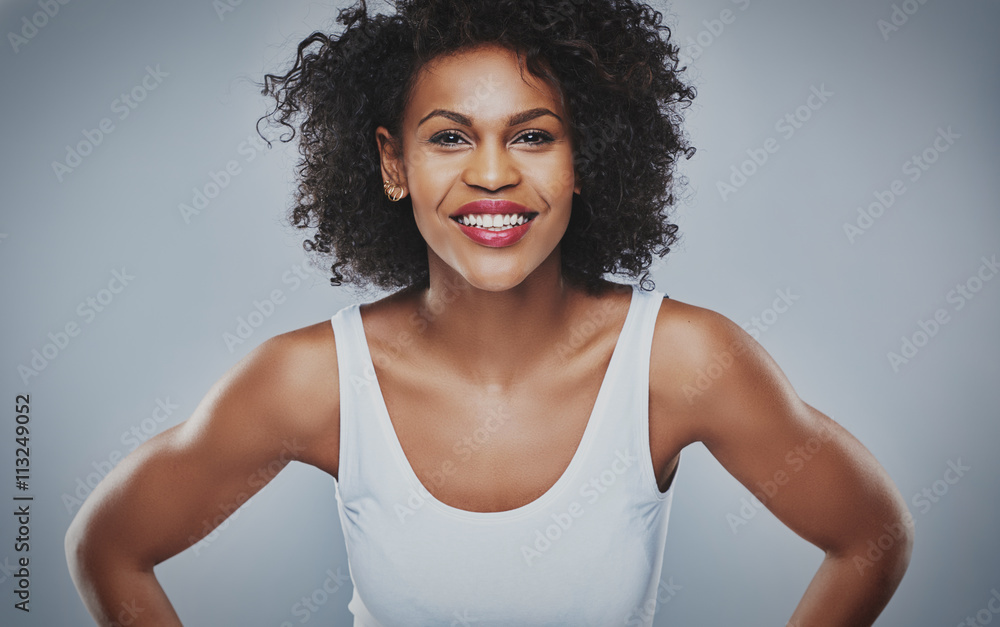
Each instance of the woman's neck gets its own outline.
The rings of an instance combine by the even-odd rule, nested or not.
[[[428,351],[452,365],[469,379],[486,384],[497,383],[503,385],[523,378],[525,372],[535,371],[543,356],[550,353],[546,349],[555,346],[567,331],[573,306],[581,292],[563,279],[559,255],[555,252],[522,281],[508,289],[492,290],[478,288],[445,264],[431,264],[429,287],[414,294],[417,317],[414,321],[422,326],[419,343]]]

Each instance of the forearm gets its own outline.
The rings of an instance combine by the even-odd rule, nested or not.
[[[873,562],[865,558],[863,551],[835,556],[828,553],[801,599],[786,627],[870,627],[882,611],[895,591],[906,569],[909,558],[909,551],[902,550],[883,555],[878,561]]]
[[[180,619],[152,571],[134,570],[104,567],[99,569],[87,570],[76,569],[73,573],[74,582],[84,603],[97,625],[104,627],[127,625],[131,627],[183,627]]]

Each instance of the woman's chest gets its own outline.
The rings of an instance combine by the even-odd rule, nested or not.
[[[383,371],[378,374],[381,395],[394,434],[411,470],[431,495],[443,503],[462,510],[486,512],[505,511],[524,506],[546,493],[560,478],[577,456],[590,422],[601,423],[605,437],[615,430],[629,430],[640,416],[623,414],[642,410],[615,403],[616,389],[602,389],[606,367],[586,372],[564,372],[559,375],[533,376],[511,388],[467,384],[450,379],[432,383],[420,378]],[[663,491],[679,452],[671,449],[668,432],[652,424],[655,438],[640,439],[629,432],[621,435],[626,445],[648,446],[651,454],[636,456],[652,466],[653,473]],[[647,406],[651,418],[662,414],[659,408]],[[602,394],[608,402],[597,403]]]

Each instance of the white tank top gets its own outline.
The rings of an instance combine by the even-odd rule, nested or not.
[[[428,493],[409,464],[391,422],[377,379],[357,304],[346,306],[332,317],[339,371],[341,444],[336,495],[354,591],[348,606],[357,627],[436,626],[508,627],[512,625],[652,626],[673,489],[660,493],[652,466],[648,426],[648,379],[653,328],[664,293],[633,288],[629,310],[579,446],[567,468],[551,488],[534,501],[515,509],[497,512],[473,512],[449,506]]]

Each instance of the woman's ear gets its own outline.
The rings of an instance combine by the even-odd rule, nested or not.
[[[386,128],[381,126],[376,129],[376,139],[378,146],[383,181],[389,181],[389,183],[401,188],[406,192],[407,186],[400,144],[389,132]]]

